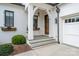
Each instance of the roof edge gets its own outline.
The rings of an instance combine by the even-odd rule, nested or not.
[[[23,7],[25,6],[21,3],[9,3],[12,4],[20,6],[24,6]]]

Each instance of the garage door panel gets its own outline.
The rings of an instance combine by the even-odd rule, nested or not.
[[[63,32],[63,39],[64,37],[63,42],[67,44],[68,44],[79,47],[79,22],[72,22],[68,23],[64,23]]]
[[[64,35],[64,37],[63,42],[71,45],[78,46],[79,48],[79,34],[78,36],[74,35]]]
[[[79,35],[79,23],[77,24],[73,24],[75,23],[71,24],[64,24],[64,34],[75,34]]]

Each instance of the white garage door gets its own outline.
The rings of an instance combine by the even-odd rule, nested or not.
[[[65,20],[64,23],[64,27],[63,28],[64,32],[63,33],[64,35],[63,39],[64,37],[63,41],[64,43],[68,44],[79,47],[79,17],[78,16],[76,17],[63,19]]]

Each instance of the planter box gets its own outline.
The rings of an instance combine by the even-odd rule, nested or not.
[[[16,31],[16,28],[13,28],[5,27],[0,28],[3,30],[1,31]]]
[[[14,49],[14,52],[11,54],[14,55],[20,53],[31,50],[33,49],[27,44],[23,44],[21,45],[13,45]]]

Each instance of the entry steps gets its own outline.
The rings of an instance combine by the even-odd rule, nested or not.
[[[34,39],[36,40],[31,40],[29,41],[31,45],[32,48],[38,47],[44,45],[53,43],[57,43],[55,39]]]

